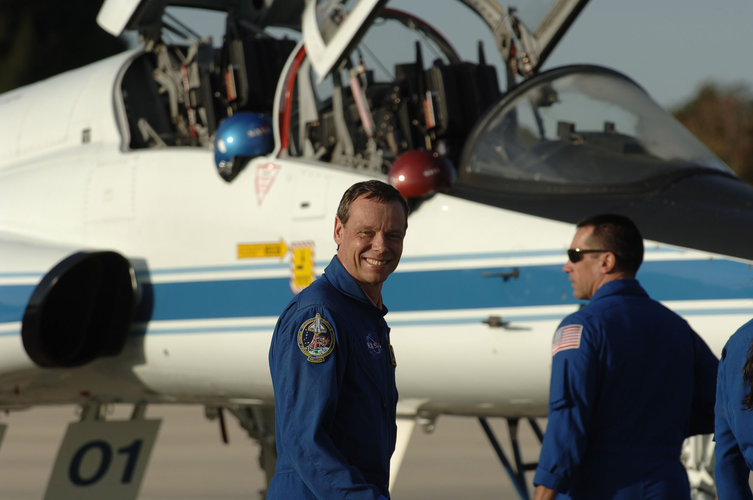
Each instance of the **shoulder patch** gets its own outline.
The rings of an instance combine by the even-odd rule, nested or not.
[[[559,351],[570,349],[579,349],[583,327],[581,324],[573,324],[561,327],[555,332],[552,343],[552,357]]]
[[[317,313],[315,317],[307,320],[301,325],[298,331],[297,340],[298,346],[302,353],[307,356],[307,361],[315,363],[321,363],[330,355],[334,352],[336,336],[335,338],[334,330],[330,323],[324,319]]]

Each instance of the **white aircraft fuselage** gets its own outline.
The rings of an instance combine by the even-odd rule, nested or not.
[[[103,402],[193,402],[206,404],[271,403],[273,396],[266,355],[277,314],[292,296],[293,246],[310,247],[318,276],[335,253],[332,231],[339,197],[350,184],[371,177],[344,167],[298,159],[268,157],[255,159],[232,184],[221,181],[212,166],[211,150],[189,147],[123,152],[112,95],[123,65],[137,54],[137,50],[0,97],[0,114],[23,117],[15,132],[0,134],[2,150],[0,211],[2,233],[14,237],[1,243],[7,266],[0,277],[16,305],[3,316],[0,356],[3,407],[80,402],[93,398]],[[410,218],[402,262],[383,290],[398,361],[398,383],[402,399],[412,408],[433,413],[514,416],[545,416],[547,403],[551,336],[559,320],[578,307],[562,267],[574,228],[569,224],[479,204],[440,193],[429,199]],[[116,250],[134,262],[143,301],[145,285],[152,289],[151,314],[129,335],[123,353],[71,369],[39,368],[27,355],[20,340],[23,307],[36,284],[61,258],[81,249]],[[717,353],[735,326],[745,322],[753,300],[743,298],[727,299],[700,295],[692,300],[669,300],[669,305],[684,314]],[[751,272],[748,264],[701,252],[648,243],[645,265],[659,284],[665,263],[681,268],[688,287],[703,287],[702,270],[716,264],[739,270],[727,287],[749,287]],[[238,246],[267,244],[290,247],[282,256],[238,258]],[[516,270],[520,276],[506,280],[497,274]],[[83,87],[78,74],[88,76]]]
[[[416,171],[430,189],[413,198],[402,260],[382,291],[397,361],[398,415],[432,420],[442,414],[533,418],[547,416],[552,335],[561,319],[581,307],[562,268],[579,217],[612,210],[633,216],[646,237],[645,260],[637,276],[650,295],[684,316],[717,355],[728,338],[753,312],[753,245],[747,223],[753,220],[753,191],[626,77],[607,69],[583,66],[536,74],[521,65],[537,63],[528,38],[518,33],[518,60],[504,53],[509,87],[503,95],[481,54],[478,63],[460,63],[448,42],[414,18],[391,10],[380,14],[433,38],[450,61],[425,70],[420,50],[411,47],[398,57],[416,61],[395,66],[394,81],[380,82],[341,55],[355,48],[362,23],[366,27],[384,2],[365,0],[343,18],[316,18],[311,1],[304,15],[302,41],[278,40],[284,58],[263,103],[274,127],[274,150],[233,157],[233,173],[222,172],[213,148],[217,125],[243,111],[228,83],[242,58],[221,68],[240,46],[248,52],[269,38],[239,38],[216,50],[199,41],[188,48],[155,42],[0,96],[0,368],[0,408],[15,409],[43,405],[75,405],[184,403],[223,408],[271,408],[274,400],[267,355],[277,316],[295,294],[319,276],[335,254],[334,219],[341,194],[355,182],[375,178],[403,185],[389,165],[405,151],[447,152],[459,177],[455,184],[430,186],[437,166]],[[108,2],[99,23],[127,27],[129,21],[112,21],[122,6]],[[517,21],[514,12],[487,10],[488,24]],[[569,24],[585,2],[569,0],[568,14],[548,19]],[[246,67],[250,87],[269,74]],[[559,39],[558,28],[547,27],[540,42]],[[273,17],[272,2],[266,2],[257,15]],[[327,78],[331,95],[322,97],[318,85]],[[129,16],[150,15],[131,2]],[[466,6],[481,9],[481,2],[467,0]]]

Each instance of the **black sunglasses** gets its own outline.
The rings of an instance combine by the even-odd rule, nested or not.
[[[576,263],[583,259],[583,254],[589,253],[593,253],[608,252],[610,251],[608,250],[586,249],[572,248],[567,250],[567,254],[570,261]]]

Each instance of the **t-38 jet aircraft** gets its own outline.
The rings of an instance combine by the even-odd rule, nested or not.
[[[273,394],[266,356],[277,315],[294,294],[312,282],[334,254],[333,221],[340,195],[354,182],[372,177],[393,183],[409,198],[412,209],[402,262],[383,290],[398,364],[400,435],[392,466],[397,471],[415,425],[431,428],[441,414],[479,418],[522,499],[529,496],[521,454],[502,450],[486,419],[507,418],[514,444],[518,421],[546,417],[552,336],[559,320],[579,306],[561,269],[576,220],[603,211],[632,216],[647,237],[646,260],[638,276],[651,294],[684,316],[717,354],[728,337],[753,312],[753,191],[625,75],[603,67],[580,65],[542,71],[540,67],[587,2],[583,0],[508,3],[494,0],[460,0],[458,24],[488,37],[469,61],[458,54],[451,39],[436,29],[428,2],[415,14],[383,1],[106,0],[97,22],[112,35],[137,31],[140,47],[0,96],[0,407],[11,412],[41,405],[81,405],[82,417],[65,434],[47,489],[47,498],[135,498],[159,424],[144,417],[147,404],[201,404],[213,415],[234,415],[260,444],[265,472],[274,471]],[[177,6],[226,12],[223,36],[213,40],[194,33]],[[706,440],[689,445],[686,461],[694,488],[713,492]],[[132,420],[107,421],[101,408],[112,404],[134,405]]]

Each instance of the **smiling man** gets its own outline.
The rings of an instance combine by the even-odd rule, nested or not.
[[[397,189],[380,181],[365,181],[353,185],[343,195],[335,218],[334,231],[337,252],[322,276],[295,297],[283,312],[276,325],[269,354],[276,409],[277,464],[267,499],[304,499],[325,498],[372,499],[389,498],[389,462],[395,446],[397,389],[395,382],[395,360],[384,315],[388,312],[382,303],[381,286],[399,264],[407,225],[408,205]]]
[[[605,213],[579,222],[563,271],[568,273],[576,299],[590,300],[588,305],[564,319],[554,336],[548,422],[535,478],[537,500],[553,499],[560,492],[575,500],[669,500],[690,498],[688,477],[680,461],[681,444],[689,435],[713,432],[713,414],[717,360],[704,342],[682,318],[648,296],[635,277],[643,258],[643,241],[640,232],[629,218]]]

